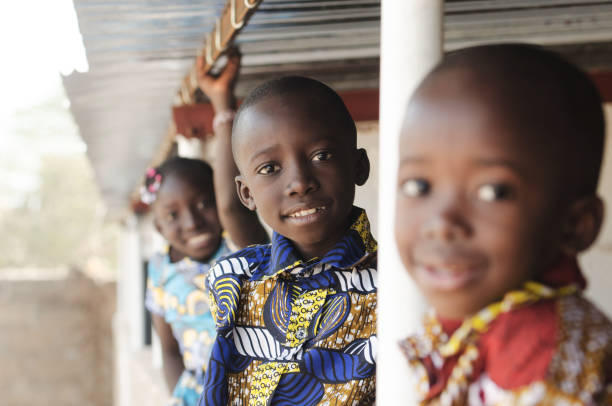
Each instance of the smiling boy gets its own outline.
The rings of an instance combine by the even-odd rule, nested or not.
[[[424,333],[408,338],[402,345],[406,356],[421,380],[418,388],[423,404],[462,405],[611,404],[611,386],[612,324],[580,294],[585,285],[575,256],[590,246],[596,237],[603,217],[603,204],[596,194],[604,141],[604,125],[600,96],[586,75],[558,56],[535,46],[508,44],[468,48],[448,57],[424,79],[409,103],[401,138],[397,206],[396,237],[402,261],[434,310],[425,320]]]
[[[236,180],[239,196],[246,207],[257,212],[274,231],[271,244],[249,247],[228,257],[211,270],[208,281],[218,335],[207,372],[201,405],[249,404],[345,405],[373,403],[375,386],[376,322],[376,243],[370,234],[368,221],[364,211],[353,206],[355,186],[364,184],[369,174],[369,163],[365,150],[357,148],[354,122],[338,95],[322,83],[304,77],[286,77],[265,84],[254,90],[241,106],[234,121],[232,144],[235,160],[241,174]]]

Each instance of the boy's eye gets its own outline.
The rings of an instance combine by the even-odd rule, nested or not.
[[[166,215],[166,220],[169,221],[173,221],[177,219],[178,217],[178,212],[174,211],[170,212],[169,211]]]
[[[258,174],[266,175],[271,174],[279,170],[280,166],[276,164],[265,164],[260,167],[257,171]]]
[[[479,187],[477,191],[477,195],[478,199],[487,202],[492,202],[506,199],[512,196],[512,189],[508,185],[498,184],[486,184]]]
[[[400,186],[401,193],[406,197],[412,197],[410,198],[425,196],[429,191],[431,186],[430,186],[429,182],[423,179],[416,178],[414,179],[409,179],[403,182]]]
[[[320,151],[313,156],[312,160],[315,161],[325,161],[329,160],[332,156],[331,152],[327,151]]]
[[[200,200],[196,205],[196,209],[200,210],[201,211],[206,209],[211,205],[205,200]]]

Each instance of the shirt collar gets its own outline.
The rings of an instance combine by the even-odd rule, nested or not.
[[[321,258],[315,258],[308,260],[303,260],[291,240],[275,232],[272,234],[270,264],[265,276],[270,277],[286,271],[291,271],[299,267],[307,269],[315,265],[324,264],[337,268],[350,268],[366,256],[377,252],[377,243],[371,234],[369,221],[364,210],[354,206],[351,214],[352,224],[345,234],[335,246]]]
[[[538,281],[550,287],[557,287],[575,284],[580,290],[584,290],[588,284],[582,273],[576,257],[574,256],[560,256],[554,264],[548,268],[541,274],[537,278]]]

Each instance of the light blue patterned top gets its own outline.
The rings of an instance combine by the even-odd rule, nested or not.
[[[216,335],[215,324],[210,312],[208,292],[203,289],[205,279],[211,266],[215,264],[217,260],[231,252],[223,238],[220,247],[207,263],[202,263],[186,258],[172,264],[167,247],[165,251],[157,254],[149,261],[147,287],[145,304],[149,311],[164,318],[171,327],[173,334],[177,341],[182,355],[185,368],[194,372],[197,378],[201,378],[202,367],[208,365],[211,349]]]

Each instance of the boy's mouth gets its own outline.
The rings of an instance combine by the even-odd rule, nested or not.
[[[318,206],[320,207],[316,207],[308,209],[302,209],[288,214],[287,217],[293,218],[297,218],[304,217],[315,214],[315,213],[324,211],[326,209],[325,206]]]
[[[288,220],[293,223],[299,225],[306,225],[320,221],[328,210],[328,206],[323,204],[312,206],[305,206],[297,207],[288,211],[284,216]]]
[[[455,248],[441,247],[425,249],[422,247],[413,258],[413,267],[415,279],[421,284],[426,285],[428,289],[439,291],[449,291],[461,289],[465,287],[482,276],[487,268],[488,259],[480,253],[464,248]]]
[[[415,266],[415,276],[421,283],[425,284],[431,289],[442,291],[450,291],[463,288],[479,277],[483,271],[483,267],[475,264],[472,266],[455,266],[450,264],[437,266],[429,265],[422,265],[420,264]]]

